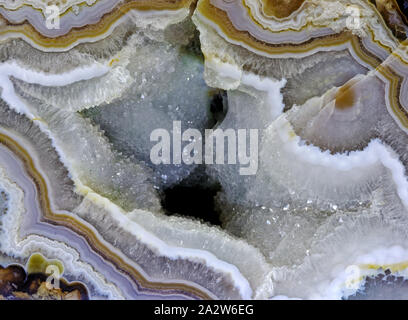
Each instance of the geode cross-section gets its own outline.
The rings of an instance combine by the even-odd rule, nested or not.
[[[312,299],[408,299],[408,54],[408,2],[400,0],[55,0],[0,0],[0,299],[264,299],[289,298]]]

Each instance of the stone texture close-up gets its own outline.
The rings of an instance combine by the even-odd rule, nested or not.
[[[0,0],[0,300],[161,300],[188,299],[225,300],[314,299],[408,299],[408,1],[399,0]]]

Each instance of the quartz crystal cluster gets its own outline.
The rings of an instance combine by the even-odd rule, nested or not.
[[[279,298],[316,299],[408,298],[408,2],[399,0],[0,0],[0,299],[275,299]],[[176,126],[195,129],[194,139],[204,143],[212,129],[238,134],[244,130],[258,133],[246,151],[256,143],[255,174],[242,174],[239,163],[173,161],[158,163],[152,162],[152,133],[159,129],[175,136]],[[241,153],[227,140],[222,155]]]

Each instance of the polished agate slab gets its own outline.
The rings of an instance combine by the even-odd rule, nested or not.
[[[376,298],[405,299],[408,270],[408,84],[407,13],[404,1],[328,0],[281,1],[257,0],[169,0],[81,1],[0,0],[0,281],[0,299],[349,299]],[[152,159],[154,132],[169,132],[173,150],[184,153],[159,162]],[[238,147],[228,142],[214,160],[207,157],[207,143],[218,129],[238,138]],[[203,157],[190,162],[186,143],[202,145]],[[189,127],[195,136],[176,140]],[[241,163],[217,161],[231,155]],[[240,138],[248,139],[241,151]],[[38,285],[31,291],[27,289],[35,281]]]

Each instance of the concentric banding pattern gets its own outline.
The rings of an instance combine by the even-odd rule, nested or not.
[[[363,287],[365,279],[376,276],[385,270],[405,279],[407,275],[408,169],[408,52],[403,15],[394,1],[307,0],[303,1],[223,0],[30,1],[0,1],[0,191],[0,242],[1,262],[25,264],[33,254],[40,253],[47,259],[60,259],[64,265],[64,277],[85,284],[92,298],[122,299],[159,298],[239,299],[283,297],[298,298],[343,298],[352,296]],[[223,105],[228,104],[228,113],[214,125],[222,129],[254,129],[259,131],[259,149],[256,175],[239,176],[236,165],[209,165],[198,167],[221,186],[214,200],[220,211],[221,228],[179,216],[166,217],[162,198],[164,187],[157,180],[158,171],[154,166],[146,164],[145,155],[121,153],[121,147],[129,151],[131,143],[113,128],[129,125],[125,120],[140,118],[145,128],[179,118],[181,105],[162,107],[160,97],[173,92],[177,85],[153,92],[154,85],[167,77],[180,84],[186,95],[202,97],[212,92],[207,86],[215,89]],[[47,28],[47,5],[59,7],[60,28]],[[197,65],[203,68],[206,85],[191,81],[197,74]],[[186,123],[205,122],[207,115],[200,115],[190,121],[188,113]],[[153,109],[151,125],[143,106]],[[178,181],[192,174],[192,169],[179,174]],[[112,118],[113,107],[125,114]],[[85,117],[86,111],[99,117]],[[105,131],[100,127],[115,123]]]

